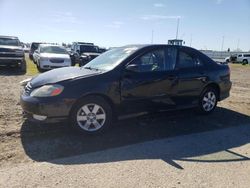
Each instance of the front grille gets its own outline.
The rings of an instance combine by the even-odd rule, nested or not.
[[[97,55],[90,55],[91,60],[97,57]]]
[[[32,89],[31,83],[29,82],[28,82],[24,89],[24,93],[27,95],[29,95],[31,93]]]
[[[0,52],[15,52],[15,50],[13,49],[4,48],[0,48]]]
[[[0,51],[0,57],[6,58],[5,57],[7,58],[16,57],[23,57],[23,54],[11,53],[1,53]]]
[[[50,62],[55,63],[63,63],[64,61],[64,59],[54,58],[50,58],[50,60],[49,58]]]

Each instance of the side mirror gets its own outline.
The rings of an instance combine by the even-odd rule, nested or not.
[[[33,51],[36,53],[39,53],[38,50]]]
[[[127,72],[128,71],[135,72],[139,72],[139,66],[135,64],[131,64],[127,66],[126,67]]]

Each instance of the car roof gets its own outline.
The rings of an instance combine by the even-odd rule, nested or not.
[[[0,35],[0,38],[5,38],[14,39],[18,39],[18,37],[14,36],[4,36]]]
[[[42,47],[46,47],[53,46],[60,47],[64,48],[64,46],[53,44],[39,44],[41,48]]]

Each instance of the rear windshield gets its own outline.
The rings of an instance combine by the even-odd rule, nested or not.
[[[39,49],[38,48],[38,47],[40,43],[32,43],[31,48],[33,50]]]
[[[54,46],[47,46],[45,47],[41,47],[41,53],[49,53],[64,54],[68,54],[66,50],[67,49],[62,48],[64,47]]]
[[[80,51],[81,53],[88,52],[92,52],[97,53],[99,51],[97,47],[96,46],[92,46],[82,45],[80,47]]]
[[[21,45],[19,40],[14,38],[15,39],[11,38],[0,38],[0,45],[4,45],[15,46],[20,46]]]

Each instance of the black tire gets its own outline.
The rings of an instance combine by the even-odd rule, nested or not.
[[[20,65],[18,66],[19,70],[23,73],[27,73],[26,72],[27,65],[25,60],[24,59],[21,63],[20,61]]]
[[[112,109],[108,102],[106,100],[99,96],[87,96],[87,97],[80,100],[73,108],[70,114],[70,124],[75,130],[84,134],[89,134],[91,135],[101,133],[105,131],[111,126],[112,122]],[[94,107],[96,105],[100,107],[101,107],[95,114],[95,119],[90,119],[88,115],[84,112],[83,108],[93,106],[91,111],[91,108],[87,108],[90,110],[90,114],[94,114]],[[78,122],[77,118],[80,114],[83,117],[88,118],[88,119]],[[97,116],[102,115],[104,111],[105,116],[105,120],[99,119],[98,121]],[[95,123],[97,122],[102,126],[97,129],[96,128]],[[88,129],[86,125],[90,127]],[[90,121],[92,120],[93,122]],[[90,125],[87,124],[89,123]]]
[[[243,60],[242,65],[244,65],[248,64],[248,60],[244,59],[246,60]]]
[[[215,88],[211,87],[208,87],[204,89],[204,90],[200,96],[199,101],[198,112],[201,114],[206,114],[204,115],[212,113],[215,109],[217,105],[218,99],[218,92]],[[209,93],[215,97],[215,100],[213,100],[210,98],[209,97],[209,102],[205,102],[205,98],[208,98]],[[209,106],[209,107],[207,106],[208,104]],[[206,106],[208,107],[205,107]]]
[[[36,63],[36,66],[39,72],[42,73],[45,71],[40,67],[40,63]]]

